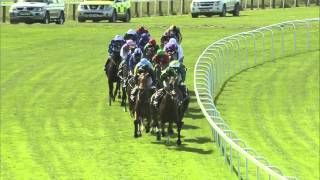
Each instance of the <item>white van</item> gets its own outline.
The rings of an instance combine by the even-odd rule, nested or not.
[[[200,15],[204,15],[210,17],[213,15],[219,15],[222,17],[226,16],[226,13],[230,13],[234,15],[232,16],[239,16],[240,6],[240,1],[238,0],[193,0],[190,7],[191,8],[191,12],[192,18],[196,18]]]

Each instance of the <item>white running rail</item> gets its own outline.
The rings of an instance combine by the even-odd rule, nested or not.
[[[216,107],[214,102],[225,84],[230,78],[244,70],[274,59],[305,52],[319,49],[319,17],[314,19],[294,20],[263,27],[247,32],[240,33],[227,37],[215,42],[207,47],[199,57],[195,66],[194,75],[194,87],[197,100],[202,111],[212,128],[214,139],[231,171],[234,171],[240,179],[270,179],[274,178],[279,179],[298,179],[298,177],[289,176],[285,176],[278,167],[271,165],[267,159],[259,154],[253,149],[247,146],[247,144],[236,135],[224,121]]]

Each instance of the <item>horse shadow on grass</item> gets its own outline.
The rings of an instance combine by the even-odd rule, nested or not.
[[[212,143],[212,141],[210,138],[204,137],[197,137],[194,139],[184,139],[182,140],[182,144],[178,146],[175,142],[175,140],[173,143],[172,138],[169,144],[168,145],[164,139],[161,141],[152,142],[152,144],[162,145],[167,147],[170,150],[188,152],[195,153],[199,154],[208,155],[213,153],[213,149],[207,150],[188,146],[191,144],[201,144]]]

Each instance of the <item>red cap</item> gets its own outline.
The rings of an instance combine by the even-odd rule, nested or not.
[[[154,46],[155,44],[156,46],[156,40],[152,38],[151,38],[148,43],[149,44]]]

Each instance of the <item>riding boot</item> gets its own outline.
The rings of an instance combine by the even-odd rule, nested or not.
[[[153,106],[158,110],[159,106],[160,103],[163,96],[164,96],[164,92],[165,92],[163,88],[161,90],[160,88],[157,92],[156,90],[156,96],[155,94]]]
[[[138,90],[138,86],[136,86],[131,90],[130,99],[133,101],[135,101],[135,98]]]
[[[179,86],[179,88],[182,92],[183,96],[183,100],[185,100],[188,96],[187,89],[185,84],[181,83]]]

